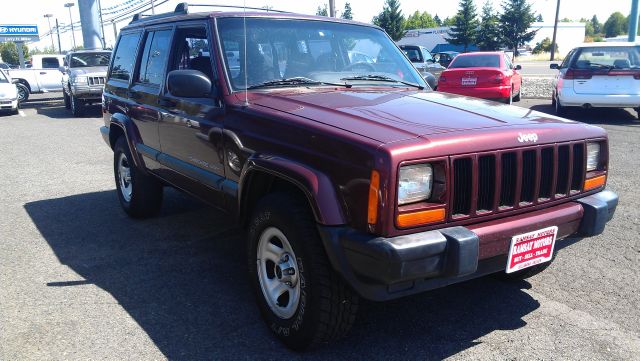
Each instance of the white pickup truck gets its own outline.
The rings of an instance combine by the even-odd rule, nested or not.
[[[58,55],[52,54],[50,55],[33,55],[31,58],[31,67],[24,69],[11,69],[6,71],[13,79],[18,81],[16,85],[18,89],[19,101],[22,102],[28,99],[31,93],[38,93],[54,91],[62,91],[62,72],[58,69],[64,65],[64,55]]]

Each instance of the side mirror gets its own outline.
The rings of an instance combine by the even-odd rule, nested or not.
[[[515,68],[515,70],[521,70],[522,68],[522,66],[520,65],[516,65]]]
[[[559,64],[555,63],[551,63],[553,64],[550,64],[550,69],[557,69],[555,70],[559,69]]]
[[[60,69],[58,70],[64,74],[65,73],[66,73],[67,70],[65,66],[61,66],[57,69]]]
[[[169,72],[167,80],[168,89],[173,96],[188,98],[205,98],[210,96],[212,85],[211,80],[203,73],[198,70],[176,70]]]

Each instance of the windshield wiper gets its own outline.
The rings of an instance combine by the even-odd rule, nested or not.
[[[279,79],[275,79],[263,82],[262,83],[249,86],[247,89],[255,89],[269,87],[287,86],[308,85],[324,85],[339,86],[349,88],[353,85],[346,83],[336,83],[320,81],[304,77],[293,77],[291,78]]]
[[[399,83],[413,87],[419,88],[418,89],[423,91],[424,86],[417,84],[396,79],[391,78],[386,76],[380,75],[368,74],[370,75],[360,75],[342,78],[339,80],[358,80],[373,81],[392,82]]]

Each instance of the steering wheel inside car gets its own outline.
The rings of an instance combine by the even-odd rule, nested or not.
[[[356,62],[348,65],[343,68],[342,71],[352,71],[359,70],[369,72],[375,72],[376,69],[370,64],[366,62]]]

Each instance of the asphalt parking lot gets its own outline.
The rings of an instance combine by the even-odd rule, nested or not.
[[[0,360],[124,360],[161,359],[192,360],[217,359],[286,359],[299,357],[279,344],[262,323],[247,282],[242,232],[229,226],[229,220],[216,211],[173,190],[168,190],[160,217],[141,221],[129,220],[117,203],[112,172],[112,154],[97,132],[102,122],[99,107],[91,107],[86,118],[71,118],[59,99],[41,95],[26,104],[20,115],[0,117]],[[621,200],[615,217],[601,237],[561,240],[557,258],[547,271],[527,281],[509,283],[488,277],[388,303],[364,302],[349,338],[304,356],[321,359],[573,359],[640,360],[640,192],[636,191],[640,178],[640,124],[634,112],[623,110],[576,110],[569,117],[608,129],[611,151],[609,188],[619,193]],[[551,113],[548,100],[525,100],[517,105]]]

